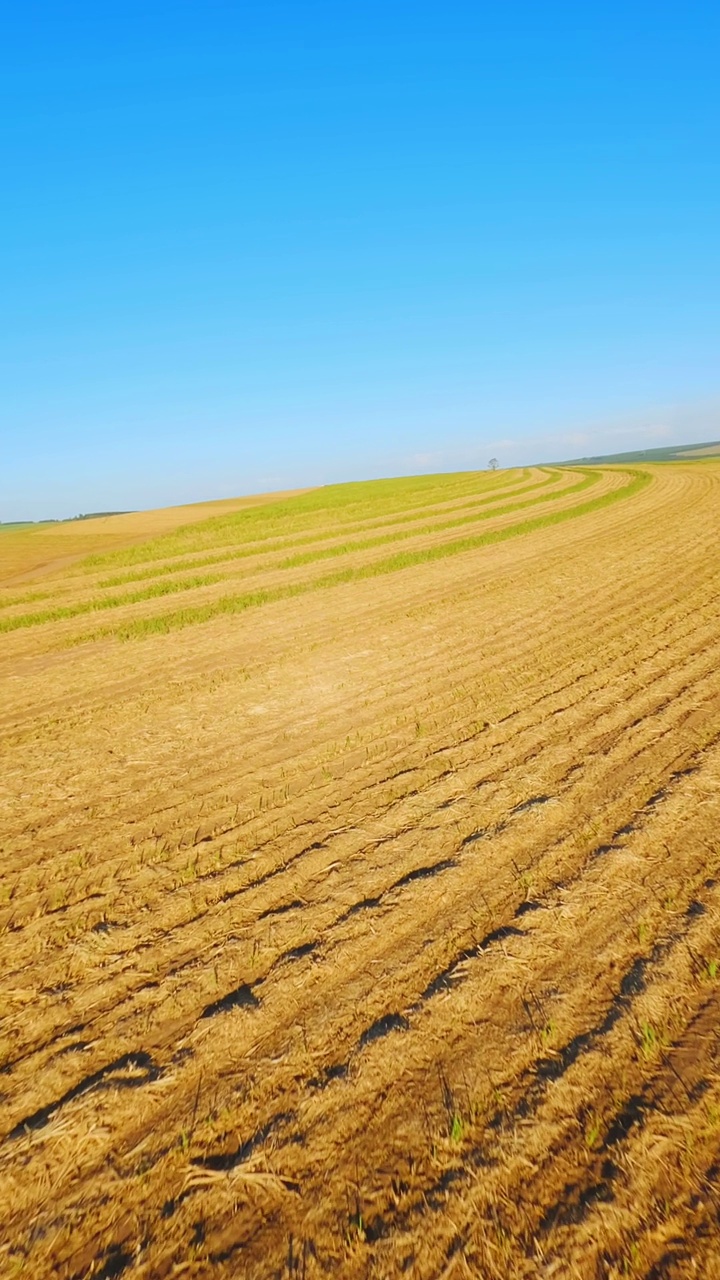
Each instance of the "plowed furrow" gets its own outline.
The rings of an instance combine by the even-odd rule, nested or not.
[[[165,982],[168,977],[172,977],[188,963],[192,968],[205,967],[216,962],[215,953],[219,945],[226,950],[226,943],[219,944],[213,943],[212,938],[204,947],[196,940],[195,949],[191,951],[187,962],[176,956],[160,962],[164,968],[155,970],[153,986]],[[700,689],[695,687],[693,681],[695,674],[691,665],[686,662],[671,663],[671,676],[665,678],[665,683],[670,680],[670,692],[665,694],[665,705],[669,702],[674,702],[676,711],[682,708],[682,703],[678,701],[681,679],[685,681],[685,690],[694,689],[694,697],[700,697]],[[377,848],[379,842],[368,844],[362,844],[357,851],[349,856],[345,854],[345,867],[351,878],[355,873],[353,869],[354,864],[362,864],[368,877],[372,877],[372,862],[367,862],[373,848]],[[88,1013],[87,1009],[70,1006],[64,1014],[65,1027],[81,1022],[86,1023]],[[236,918],[220,920],[219,936],[225,939],[232,938],[234,931],[243,926],[243,920]],[[517,744],[513,743],[513,753],[516,766],[522,766],[524,761],[534,754],[534,746],[522,754]],[[653,716],[644,705],[645,716],[638,716],[636,704],[631,702],[625,706],[623,711],[633,715],[638,724],[643,724],[647,714]],[[370,878],[369,884],[373,891],[370,896],[377,896],[380,900],[375,906],[381,908],[382,897],[388,886],[373,886]],[[608,749],[609,741],[603,734],[602,716],[599,716],[594,726],[601,735],[601,741],[604,748]],[[501,764],[494,774],[486,775],[483,782],[495,781],[505,773],[505,766]],[[583,751],[586,756],[592,756],[597,750],[597,744],[586,740],[583,745]],[[712,671],[714,667],[713,659],[703,644],[701,650],[703,661]],[[643,732],[650,735],[654,750],[657,744],[656,731],[645,724]],[[144,992],[143,1002],[149,997],[147,979],[140,979],[140,989]],[[118,1012],[123,1000],[118,1001],[119,993],[116,988],[113,1006],[114,1017]],[[488,833],[490,837],[498,835],[497,821],[490,823]],[[398,840],[398,824],[392,830],[392,834],[385,838],[385,842]],[[342,894],[342,889],[336,878],[331,890],[331,895]],[[102,1024],[97,1022],[97,1012],[90,1011],[96,1032]],[[652,696],[647,690],[642,690],[642,700],[645,705]],[[500,813],[504,812],[503,807],[506,803],[501,792],[499,799]],[[250,905],[250,919],[245,921],[244,928],[252,924],[253,907]],[[413,817],[416,823],[421,821],[423,816],[417,809]],[[166,937],[147,945],[156,946],[168,941]],[[173,1003],[182,997],[176,990],[171,998]],[[93,1004],[93,1011],[98,1010],[98,997],[96,992]],[[395,842],[393,850],[393,854],[396,866],[398,850]],[[554,793],[557,788],[558,779],[550,780]],[[627,727],[621,720],[619,732],[626,733]],[[316,869],[309,877],[310,885],[317,874]],[[469,783],[473,788],[477,788],[477,777]],[[114,977],[109,978],[108,982],[115,982],[119,976],[117,972]],[[190,922],[194,925],[198,924],[199,916]],[[120,1026],[124,1020],[122,1015],[117,1021]],[[214,927],[215,934],[219,933],[217,922]],[[304,937],[305,926],[301,923],[301,931]],[[149,1013],[144,1003],[144,1017]],[[121,958],[121,967],[125,966],[126,960]],[[581,808],[584,802],[581,797],[579,804]],[[572,732],[568,727],[564,733]],[[132,999],[132,992],[126,999]],[[626,737],[626,747],[630,740]],[[456,815],[456,825],[460,823]],[[54,1035],[60,1034],[56,1028]],[[614,767],[618,767],[616,760]]]
[[[548,1072],[544,1066],[547,1050],[546,1043],[538,1033],[538,1029],[534,1027],[532,1017],[528,1022],[528,1016],[524,1009],[520,1016],[527,1029],[525,1037],[529,1043],[528,1049],[529,1055],[529,1066],[523,1071],[529,1083],[524,1087],[534,1098],[533,1105],[533,1111],[537,1111],[539,1098],[547,1098],[548,1091],[555,1091],[558,1082],[571,1070],[578,1070],[582,1062],[591,1050],[593,1042],[593,1033],[588,1035],[587,1029],[584,1030],[585,1042],[581,1052],[568,1055],[570,1062],[560,1074],[555,1071]],[[496,1106],[495,1097],[498,1092],[503,1098],[501,1133],[502,1142],[505,1142],[505,1134],[507,1129],[514,1133],[512,1126],[512,1107],[505,1081],[508,1077],[512,1089],[512,1080],[520,1079],[520,1087],[514,1090],[519,1100],[515,1102],[514,1109],[523,1122],[527,1123],[529,1113],[527,1101],[523,1101],[523,1073],[519,1064],[506,1058],[505,1052],[498,1054],[497,1049],[488,1060],[489,1085],[486,1084],[486,1092],[491,1093],[492,1100]],[[589,1006],[595,1006],[600,1005],[600,1014],[597,1015],[596,1022],[597,1029],[594,1033],[594,1039],[605,1038],[611,1029],[613,1034],[620,1034],[620,1029],[616,1030],[615,1023],[611,1028],[607,1027],[607,1007],[619,1007],[623,1010],[625,1019],[632,1014],[633,1024],[638,1020],[637,999],[643,995],[643,974],[642,969],[638,969],[637,960],[637,953],[634,960],[630,962],[624,978],[619,981],[618,995],[612,997],[610,1006],[606,1006],[606,1011],[602,1013],[602,991],[598,1002],[598,994],[589,996]],[[702,916],[698,915],[697,911],[685,909],[678,912],[680,920],[680,928],[675,930],[667,940],[661,943],[660,949],[668,957],[673,953],[673,963],[676,964],[675,952],[679,939],[686,935],[693,938],[692,950],[702,953],[703,947],[707,944],[703,942],[702,933],[703,924],[707,930],[707,921],[710,915]],[[391,1116],[387,1115],[387,1107],[392,1100],[392,1089],[385,1093],[377,1078],[378,1062],[376,1058],[372,1064],[375,1069],[371,1079],[365,1081],[365,1088],[369,1088],[376,1101],[378,1097],[383,1098],[383,1114],[378,1121],[377,1128],[384,1134],[397,1134],[396,1124],[401,1121],[393,1121]],[[441,1148],[444,1156],[448,1147],[448,1138],[442,1139],[443,1124],[447,1125],[447,1119],[442,1119],[446,1109],[446,1103],[442,1097],[442,1081],[438,1078],[437,1091],[439,1095],[432,1117],[434,1123],[438,1124],[438,1136],[436,1140],[436,1147]],[[459,1032],[447,1040],[446,1068],[454,1085],[456,1093],[459,1098],[462,1090],[462,1083],[457,1084],[457,1061],[453,1072],[450,1066],[459,1052]],[[489,979],[494,984],[500,982],[502,990],[502,968],[508,968],[507,959],[502,960],[502,952],[496,950],[492,974],[486,974],[486,986]],[[362,1124],[368,1120],[368,1114],[365,1107],[360,1105],[359,1099],[349,1107],[343,1108],[343,1113],[348,1117],[356,1115],[355,1124]],[[459,1019],[459,1010],[452,1008],[452,1001],[447,1000],[440,1002],[446,1015],[443,1021],[447,1031],[448,1025],[455,1025]],[[336,1080],[324,1086],[323,1097],[328,1098],[328,1091],[343,1091],[352,1087],[352,1083],[345,1082],[340,1076],[336,1076]],[[584,1027],[587,1028],[588,998],[578,991],[576,1001],[579,1008],[580,1020],[584,1021]],[[597,913],[593,910],[594,902],[583,902],[581,898],[578,907],[588,925]],[[607,904],[603,910],[606,919],[602,922],[608,937],[615,937],[612,928],[612,911]],[[509,1026],[512,1031],[512,1019],[502,1018],[501,1009],[496,1009],[496,1017],[493,1021],[493,1027],[501,1028]],[[413,1108],[411,1101],[410,1085],[406,1081],[402,1098],[402,1104],[406,1108]],[[544,1001],[548,998],[543,990],[542,971],[533,976],[537,978],[536,993]],[[392,1053],[388,1056],[387,1051],[383,1058],[383,1067],[388,1069],[392,1080],[393,1066],[393,1058]],[[560,930],[560,937],[565,932],[556,914],[552,921],[549,914],[546,919],[550,920],[555,933]],[[396,1023],[395,1027],[388,1028],[387,1037],[400,1036],[405,1037],[407,1033],[403,1032]],[[425,1070],[420,1062],[416,1065],[415,1078],[419,1083],[425,1078]],[[637,945],[632,929],[627,928],[626,935],[630,944],[630,955]],[[327,1126],[320,1115],[315,1127],[319,1134],[327,1134]],[[188,1212],[197,1213],[197,1204],[192,1202],[192,1207],[184,1208],[184,1200],[176,1212]],[[424,1028],[424,1033],[420,1040],[427,1046],[428,1040],[431,1048],[436,1041],[428,1037],[428,1028]],[[551,953],[545,966],[552,971],[552,965],[557,963],[557,958],[552,956],[552,948],[550,948]],[[483,1157],[480,1166],[487,1170],[492,1164],[488,1166],[488,1153]],[[489,1024],[484,1020],[484,1034],[483,1039],[487,1042]],[[302,1152],[306,1151],[307,1144],[309,1144],[309,1133],[305,1130],[304,1146]],[[522,1003],[516,999],[506,987],[507,997],[514,998],[516,1007]],[[607,1052],[602,1052],[600,1061],[607,1065]],[[679,868],[685,872],[682,882],[687,883],[687,874],[689,867]],[[456,1211],[447,1211],[452,1221],[456,1221]],[[287,1126],[289,1122],[287,1118],[291,1113],[287,1111],[281,1112],[287,1119],[282,1122]],[[564,1053],[557,1051],[557,1058],[561,1063],[564,1058]],[[436,1192],[437,1197],[439,1193],[438,1207],[443,1203],[443,1194]],[[692,882],[686,885],[690,893],[696,888]],[[291,1146],[288,1150],[288,1160],[292,1160],[292,1152],[295,1148]],[[653,947],[650,953],[650,959],[657,954],[657,947]],[[363,1190],[362,1195],[372,1200],[372,1194]],[[668,883],[674,883],[673,879],[666,879],[662,887],[666,888]],[[703,853],[701,849],[698,865],[702,865]],[[456,1185],[457,1179],[450,1181],[446,1180],[448,1185]],[[606,877],[610,872],[610,863],[605,868]],[[537,937],[532,950],[537,951],[538,941]],[[278,1127],[276,1124],[273,1133],[278,1138]],[[228,1160],[228,1170],[233,1168],[232,1160]],[[542,1084],[542,1089],[538,1092],[538,1079]],[[367,1041],[369,1054],[374,1051]],[[520,959],[522,955],[518,954],[511,959]],[[492,1122],[489,1127],[489,1132],[493,1132]],[[348,1266],[348,1261],[346,1257],[343,1265]],[[693,850],[695,856],[698,860],[698,852]],[[673,873],[678,872],[678,868],[673,867]],[[409,1049],[410,1061],[414,1059]],[[432,1184],[427,1191],[432,1194]],[[348,1270],[346,1274],[354,1274],[354,1271]],[[670,865],[666,858],[664,866]],[[569,911],[569,906],[565,905],[565,911]],[[493,1070],[493,1059],[495,1059],[495,1070]],[[480,1002],[480,1008],[484,1004],[488,1002]],[[487,1120],[492,1121],[492,1113]],[[277,1152],[272,1160],[277,1160]],[[527,1176],[527,1166],[525,1166],[525,1176]],[[647,974],[647,965],[643,972]],[[642,886],[638,886],[638,890],[642,890]],[[571,962],[569,955],[566,959]],[[568,923],[564,926],[568,930]],[[533,1067],[533,1060],[537,1063]],[[435,1178],[436,1185],[439,1179]],[[371,1221],[367,1215],[366,1220]],[[476,1205],[473,1212],[477,1211]],[[555,1054],[551,1060],[555,1060]],[[366,1265],[366,1253],[364,1265]],[[438,1027],[437,1032],[442,1029]],[[643,900],[641,896],[641,906]],[[311,1107],[311,1103],[306,1104]]]
[[[357,1038],[357,1043],[363,1043],[363,1037],[366,1036],[366,1032],[360,1032]],[[276,1098],[278,1095],[278,1086],[276,1081],[273,1085],[273,1093]],[[376,1015],[375,1017],[370,1023],[370,1027],[377,1023],[378,1019]],[[479,951],[486,951],[487,947],[479,947]],[[505,938],[500,937],[497,941],[505,941]],[[653,809],[657,808],[653,805]],[[508,937],[506,933],[504,937]],[[392,1030],[392,1026],[388,1029]],[[287,1107],[283,1109],[287,1111]]]
[[[218,944],[224,951],[227,947],[226,939],[237,935],[237,929],[252,927],[255,909],[251,901],[242,917],[225,912],[223,917],[212,925],[213,933],[208,943],[203,947],[198,938],[185,961],[176,953],[161,961],[162,968],[156,969],[154,981],[166,989],[167,979],[174,977],[187,965],[196,968],[216,964]],[[348,875],[352,881],[360,864],[364,869],[365,883],[370,891],[370,896],[379,898],[373,909],[382,909],[383,896],[397,883],[397,876],[387,885],[373,883],[372,875],[373,871],[371,854],[385,843],[393,842],[393,864],[397,868],[398,850],[397,841],[402,832],[402,821],[394,823],[390,829],[391,833],[382,840],[362,844],[355,852],[343,850],[343,876]],[[661,682],[664,690],[659,710],[663,710],[672,703],[674,713],[682,713],[683,705],[680,693],[691,691],[693,700],[701,698],[701,685],[692,664],[686,661],[671,665],[671,676],[664,675]],[[657,752],[659,740],[658,732],[652,725],[653,716],[658,714],[658,708],[652,709],[652,698],[658,694],[644,689],[637,701],[626,703],[623,708],[624,724],[622,719],[614,737],[624,736],[623,748],[627,751],[632,742],[632,735],[628,733],[626,719],[629,714],[641,729],[643,736],[650,739],[653,751]],[[591,721],[595,734],[582,743],[583,753],[589,758],[598,753],[598,742],[606,752],[610,749],[612,741],[605,728],[602,715]],[[488,823],[485,839],[496,840],[505,826],[508,801],[500,788],[495,805],[495,813]],[[506,772],[506,766],[502,764],[492,772],[484,776],[481,784],[474,776],[469,782],[459,774],[460,785],[477,790],[478,786],[493,782],[497,785]],[[294,879],[294,888],[306,892],[312,885],[322,867],[325,854],[316,856],[314,868],[309,872],[307,881]],[[87,1009],[70,1006],[64,1014],[65,1026],[87,1021]],[[513,743],[514,766],[522,768],[523,764],[536,753],[534,743],[523,752],[517,744]],[[701,650],[701,668],[712,674],[718,665],[703,644]],[[419,809],[405,819],[407,833],[414,832],[424,816]],[[122,1003],[116,986],[113,1006],[113,1018],[118,1026],[122,1024],[123,1016],[119,1014]],[[120,967],[105,980],[109,983],[115,984],[128,959],[126,952],[120,957]],[[342,877],[336,876],[329,892],[332,899],[342,896]],[[561,779],[556,776],[544,780],[557,800]],[[171,944],[167,935],[145,945],[155,950],[164,946],[167,956],[167,946]],[[456,807],[455,822],[458,829],[462,830],[462,815]],[[474,832],[462,837],[461,845],[467,842],[474,842]],[[267,878],[263,877],[255,883],[260,890],[267,885]],[[201,919],[197,915],[186,924],[196,928]],[[287,863],[270,875],[281,875],[287,868]],[[99,991],[95,991],[93,1009],[97,1011]],[[223,940],[222,944],[213,943],[212,938],[218,934]],[[563,729],[561,734],[573,733],[575,738],[574,727]],[[220,908],[227,906],[229,898],[226,891],[226,897],[220,903]],[[671,728],[660,732],[666,735],[675,733],[675,729]],[[577,803],[581,811],[585,802],[581,796]],[[411,864],[411,870],[404,873],[406,877],[416,873]],[[172,996],[173,1002],[181,997],[176,990]],[[331,862],[333,852],[331,840],[328,844]],[[619,768],[619,762],[616,758],[613,762],[613,769]],[[432,813],[433,799],[429,796],[429,807]],[[247,893],[252,887],[252,883],[242,891]],[[146,982],[141,980],[141,988],[146,990]],[[611,813],[608,795],[607,811]],[[414,820],[414,825],[409,824],[411,816]],[[514,788],[511,784],[509,789],[512,795]],[[304,922],[300,926],[304,936]],[[94,1013],[96,1027],[98,1013]],[[301,850],[301,855],[307,856],[306,851]],[[131,991],[126,999],[132,999]],[[576,826],[573,818],[571,825]],[[382,874],[382,862],[379,867]],[[528,870],[524,865],[522,871]]]
[[[0,787],[0,1269],[83,1280],[92,1276],[390,1277],[713,1276],[719,1240],[715,1185],[719,1158],[720,770],[720,470],[709,465],[653,469],[650,483],[625,500],[493,545],[460,548],[457,520],[482,516],[481,531],[536,516],[618,490],[629,476],[609,471],[586,494],[568,493],[579,477],[528,475],[502,494],[439,478],[403,506],[344,510],[335,528],[321,506],[256,524],[256,541],[211,525],[147,550],[157,561],[125,560],[141,589],[158,567],[209,564],[263,588],[328,573],[309,557],[337,551],[352,574],[401,550],[454,555],[365,580],[359,578],[171,634],[42,654],[88,620],[62,620],[4,636],[2,666],[9,680]],[[99,584],[124,570],[121,558],[84,576],[57,575],[58,602],[128,587]],[[140,620],[178,607],[162,598],[123,605],[117,616]],[[208,585],[188,598],[215,601],[223,587]]]

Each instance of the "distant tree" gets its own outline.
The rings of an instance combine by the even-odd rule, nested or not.
[[[488,463],[488,468],[492,471],[498,470],[499,464],[497,458],[491,458]]]

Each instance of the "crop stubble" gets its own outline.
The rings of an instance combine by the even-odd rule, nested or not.
[[[318,588],[313,564],[283,570],[258,538],[257,583],[304,583],[304,592],[198,622],[186,612],[177,629],[122,643],[126,615],[102,638],[92,615],[23,626],[3,637],[2,977],[2,1253],[7,1274],[78,1276],[641,1276],[720,1275],[717,1175],[720,1127],[719,1004],[720,573],[717,560],[720,466],[704,463],[606,471],[586,493],[564,494],[581,476],[533,471],[494,482],[446,477],[417,495],[378,489],[345,524],[371,524],[373,501],[385,503],[380,531],[423,526],[408,544],[417,561]],[[426,532],[458,508],[471,515],[474,489],[485,513],[519,503],[481,526],[509,538],[422,559],[455,531]],[[39,583],[55,599],[84,599],[109,572],[106,564],[72,567]],[[295,519],[293,505],[263,532],[284,540],[332,537],[333,511]],[[157,566],[211,545],[212,526],[154,550]],[[353,571],[388,559],[390,544],[339,558]],[[126,610],[132,620],[164,615],[153,598]],[[556,511],[563,520],[527,529],[523,522]],[[518,504],[552,491],[556,500],[533,509]],[[141,544],[123,562],[146,564]]]

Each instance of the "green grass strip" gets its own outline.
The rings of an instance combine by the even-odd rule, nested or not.
[[[0,618],[0,633],[13,631],[19,629],[72,618],[81,615],[143,601],[202,586],[212,585],[222,580],[222,575],[199,575],[191,579],[176,581],[157,583],[146,588],[111,597],[102,597],[67,605],[7,618]]]
[[[576,484],[561,490],[517,502],[512,502],[500,507],[494,507],[488,511],[476,512],[440,522],[427,523],[423,526],[397,533],[388,533],[365,539],[352,540],[345,543],[296,554],[280,562],[277,568],[290,568],[406,539],[488,520],[538,504],[556,501],[560,498],[580,492],[597,483],[603,473],[589,469],[577,469],[582,471],[584,478]]]
[[[52,598],[54,593],[50,591],[45,590],[41,591],[25,593],[25,594],[0,599],[0,609],[4,609],[23,604],[34,602],[38,600]]]
[[[112,596],[101,596],[67,605],[57,605],[33,612],[0,619],[0,633],[64,620],[90,613],[122,606],[215,584],[223,580],[222,574],[203,574],[176,580],[155,582],[148,587]],[[321,559],[325,554],[340,555],[351,550],[396,541],[400,538],[465,523],[478,517],[471,515],[435,526],[431,525],[419,530],[410,529],[405,533],[390,533],[343,547],[315,550],[307,556],[308,560]],[[601,473],[593,472],[589,479],[562,492],[571,493],[596,481]],[[484,519],[516,508],[512,503],[498,510],[494,509],[482,514]],[[226,553],[205,558],[210,563],[228,563]],[[277,565],[281,569],[304,563],[304,556]],[[142,571],[140,578],[157,576],[157,570]],[[122,584],[121,578],[106,580],[105,586]],[[184,564],[172,567],[178,570],[190,567]],[[550,501],[556,496],[552,493],[544,497]],[[310,540],[315,542],[315,535],[310,535]],[[257,555],[259,551],[253,550],[250,554]]]
[[[115,575],[101,580],[96,584],[98,589],[104,589],[218,564],[226,564],[243,559],[283,552],[298,547],[329,540],[338,536],[338,531],[321,530],[313,533],[272,538],[250,544],[226,544],[225,550],[205,555],[190,562],[183,560],[168,564],[152,564],[145,568]],[[473,509],[508,498],[533,492],[557,481],[562,475],[561,470],[555,470],[536,483],[470,500],[457,510],[469,507]],[[415,524],[424,518],[424,513],[398,516],[392,520],[394,525]],[[371,521],[362,521],[352,526],[352,532],[361,533],[377,528],[378,520],[385,517],[377,517]],[[394,537],[410,537],[427,530],[421,528],[400,534],[379,535],[379,540],[392,541]],[[471,521],[475,516],[466,516],[435,528],[449,527]],[[332,548],[319,548],[321,553],[317,558],[337,554]],[[276,567],[290,567],[288,562]],[[184,551],[181,556],[195,553]]]
[[[472,472],[346,483],[320,488],[295,497],[276,501],[187,525],[125,550],[93,555],[83,561],[82,567],[89,571],[99,568],[136,564],[205,550],[226,544],[237,544],[251,540],[260,541],[295,531],[299,534],[329,519],[334,523],[354,524],[369,517],[380,518],[421,508],[420,519],[429,503],[451,501],[457,497],[506,489],[528,475],[527,467],[519,476],[517,468],[505,473]]]
[[[312,591],[392,573],[424,563],[431,562],[499,543],[597,511],[633,496],[648,485],[652,478],[649,473],[632,469],[622,469],[630,478],[629,483],[623,487],[564,510],[533,517],[514,525],[427,548],[402,552],[361,567],[349,567],[313,580],[222,597],[204,605],[194,606],[150,618],[137,619],[116,629],[108,629],[80,639],[94,639],[112,635],[124,640],[141,638],[169,632],[229,614],[237,614],[265,604],[306,594]]]

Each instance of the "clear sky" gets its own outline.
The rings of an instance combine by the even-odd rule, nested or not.
[[[0,520],[64,516],[90,510],[142,507],[357,477],[482,466],[495,454],[501,465],[720,436],[720,6],[714,3],[407,2],[186,2],[32,3],[4,5],[0,46]]]

